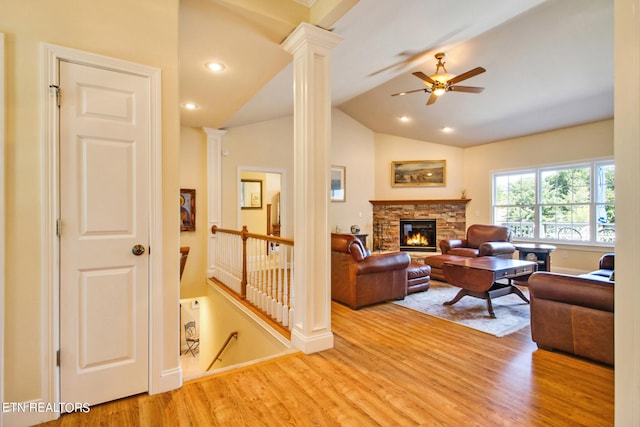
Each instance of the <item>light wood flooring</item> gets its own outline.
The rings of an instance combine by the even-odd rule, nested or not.
[[[93,407],[89,413],[68,414],[47,425],[74,426],[116,425],[121,426],[284,426],[415,426],[612,426],[614,414],[614,372],[611,368],[569,356],[538,349],[531,340],[529,327],[507,337],[499,338],[388,303],[369,307],[356,311],[333,302],[331,319],[336,342],[333,349],[311,355],[297,354],[214,376],[187,382],[181,389],[153,396],[141,395]]]

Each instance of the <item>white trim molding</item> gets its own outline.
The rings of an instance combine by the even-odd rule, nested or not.
[[[5,80],[4,72],[5,68],[4,56],[4,34],[0,32],[0,255],[0,307],[2,314],[0,317],[0,373],[4,373],[4,323],[5,303],[4,299],[5,289],[5,256],[6,252],[5,235],[6,207],[5,184],[5,102],[4,84]],[[0,382],[0,402],[5,402],[4,395],[4,378]],[[0,412],[0,427],[4,426],[3,422],[4,414]]]
[[[220,226],[221,222],[222,204],[221,192],[222,192],[222,146],[222,137],[226,134],[226,130],[221,130],[210,128],[202,128],[207,136],[207,194],[208,198],[207,227],[208,238],[207,265],[207,277],[213,277],[215,268],[215,236],[211,231],[212,225]]]
[[[183,385],[179,366],[163,371],[163,272],[162,247],[163,243],[162,210],[162,188],[161,73],[160,69],[78,50],[50,44],[42,44],[41,53],[43,59],[42,106],[43,128],[42,141],[42,219],[41,223],[42,247],[42,356],[41,361],[42,395],[40,399],[45,402],[59,402],[60,386],[59,370],[55,362],[55,354],[59,347],[59,244],[55,227],[59,210],[58,152],[57,147],[59,143],[58,122],[59,117],[55,92],[50,89],[51,85],[59,85],[58,62],[64,61],[98,67],[142,76],[148,79],[150,90],[150,124],[149,128],[150,152],[150,246],[157,249],[150,258],[149,317],[149,393],[153,394],[177,388]]]

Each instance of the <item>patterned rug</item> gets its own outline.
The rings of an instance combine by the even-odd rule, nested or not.
[[[491,300],[496,318],[491,318],[488,313],[486,301],[475,297],[466,296],[453,305],[442,305],[447,301],[453,299],[460,289],[442,282],[432,280],[430,289],[425,292],[420,292],[409,295],[403,300],[393,302],[395,304],[460,324],[498,337],[502,337],[515,332],[529,325],[530,314],[529,305],[515,294],[507,295]],[[519,287],[528,299],[529,298],[528,289],[524,287]]]

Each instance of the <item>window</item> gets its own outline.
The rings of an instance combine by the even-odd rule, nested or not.
[[[495,224],[508,225],[512,227],[515,238],[589,244],[613,244],[615,240],[615,167],[612,161],[602,161],[581,164],[493,174],[493,215]]]

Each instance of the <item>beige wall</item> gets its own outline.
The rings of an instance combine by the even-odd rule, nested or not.
[[[374,171],[373,167],[375,156],[374,136],[373,132],[337,109],[332,109],[332,132],[331,165],[346,166],[346,177],[345,181],[346,195],[346,202],[330,202],[330,231],[335,232],[338,225],[344,233],[350,232],[351,225],[359,225],[362,233],[369,234],[367,241],[368,246],[372,248],[372,205],[368,202],[374,198]]]
[[[180,246],[189,246],[190,250],[180,284],[180,298],[191,298],[206,295],[207,248],[208,226],[208,214],[207,209],[208,205],[207,176],[207,137],[203,130],[186,127],[181,127],[180,142],[180,188],[196,189],[196,226],[195,231],[180,231]]]
[[[222,140],[222,151],[227,154],[222,157],[222,227],[239,229],[238,219],[238,168],[250,168],[258,170],[284,170],[284,175],[281,204],[282,220],[282,237],[292,238],[293,231],[293,117],[289,116],[255,124],[228,129]],[[371,224],[372,210],[369,202],[373,197],[374,182],[372,178],[374,157],[374,137],[371,131],[337,109],[332,109],[332,143],[331,163],[335,165],[346,166],[346,203],[330,203],[330,226],[333,231],[338,224],[345,232],[351,225],[358,224],[363,232],[371,233]]]
[[[464,163],[463,176],[468,195],[472,200],[467,206],[467,225],[478,223],[490,223],[492,219],[492,176],[492,172],[520,169],[524,168],[606,158],[613,158],[613,119],[600,122],[502,141],[464,149]],[[558,250],[552,254],[552,268],[569,270],[590,271],[596,269],[598,259],[604,252],[612,252],[614,248],[589,248],[566,245],[558,245]]]
[[[65,0],[50,2],[30,0],[0,0],[0,31],[6,34],[7,156],[6,160],[7,246],[12,249],[6,253],[5,369],[3,374],[5,401],[23,401],[41,398],[41,359],[44,353],[41,343],[42,325],[47,325],[48,319],[42,319],[41,307],[46,304],[41,295],[42,284],[40,223],[43,210],[41,203],[42,109],[41,42],[51,43],[161,68],[162,74],[163,194],[178,194],[179,117],[178,112],[178,0],[95,0],[88,2]],[[164,310],[163,371],[177,366],[178,321],[177,304],[178,262],[164,262]],[[178,210],[176,206],[176,197],[163,198],[164,260],[178,259]]]
[[[239,168],[267,171],[283,171],[283,198],[281,205],[282,237],[292,238],[293,231],[293,120],[290,116],[255,124],[231,128],[227,132],[222,139],[222,149],[223,153],[222,162],[222,228],[240,229],[238,210],[239,206],[238,194],[239,178],[238,174]]]
[[[383,200],[459,198],[463,188],[471,201],[467,206],[467,226],[476,223],[492,223],[491,176],[493,172],[587,160],[613,158],[613,119],[599,122],[462,149],[383,134],[375,134],[375,198]],[[446,159],[447,163],[446,187],[391,187],[390,165],[393,160],[430,160]],[[558,245],[558,250],[552,254],[552,268],[565,272],[580,272],[594,270],[602,253],[613,252],[613,247],[579,247],[568,245]]]
[[[460,198],[461,193],[465,186],[463,182],[463,149],[384,134],[375,134],[375,162],[374,166],[375,198],[379,200],[435,199],[443,199]],[[437,187],[392,187],[391,182],[391,162],[405,160],[446,160],[446,175],[445,186]]]
[[[491,172],[595,159],[613,158],[613,120],[608,120],[464,149],[382,134],[376,134],[337,109],[332,109],[332,165],[346,166],[346,202],[333,202],[330,206],[331,230],[335,231],[338,225],[343,232],[349,232],[350,225],[358,224],[362,232],[369,234],[369,246],[372,242],[372,209],[369,200],[436,199],[459,198],[463,188],[471,201],[467,206],[467,225],[491,222]],[[290,117],[229,129],[223,140],[223,150],[230,154],[223,158],[223,222],[235,225],[237,216],[237,169],[239,165],[285,168],[288,176],[293,176],[292,163],[293,153],[287,151],[292,139],[292,121]],[[400,160],[431,160],[447,160],[446,186],[440,187],[392,187],[391,182],[390,162]],[[604,253],[613,251],[612,247],[589,248],[558,244],[558,250],[552,254],[552,264],[555,271],[572,272],[590,271],[596,268],[599,257]],[[287,217],[292,218],[290,197],[287,208]],[[286,193],[292,195],[292,183],[289,179]]]

